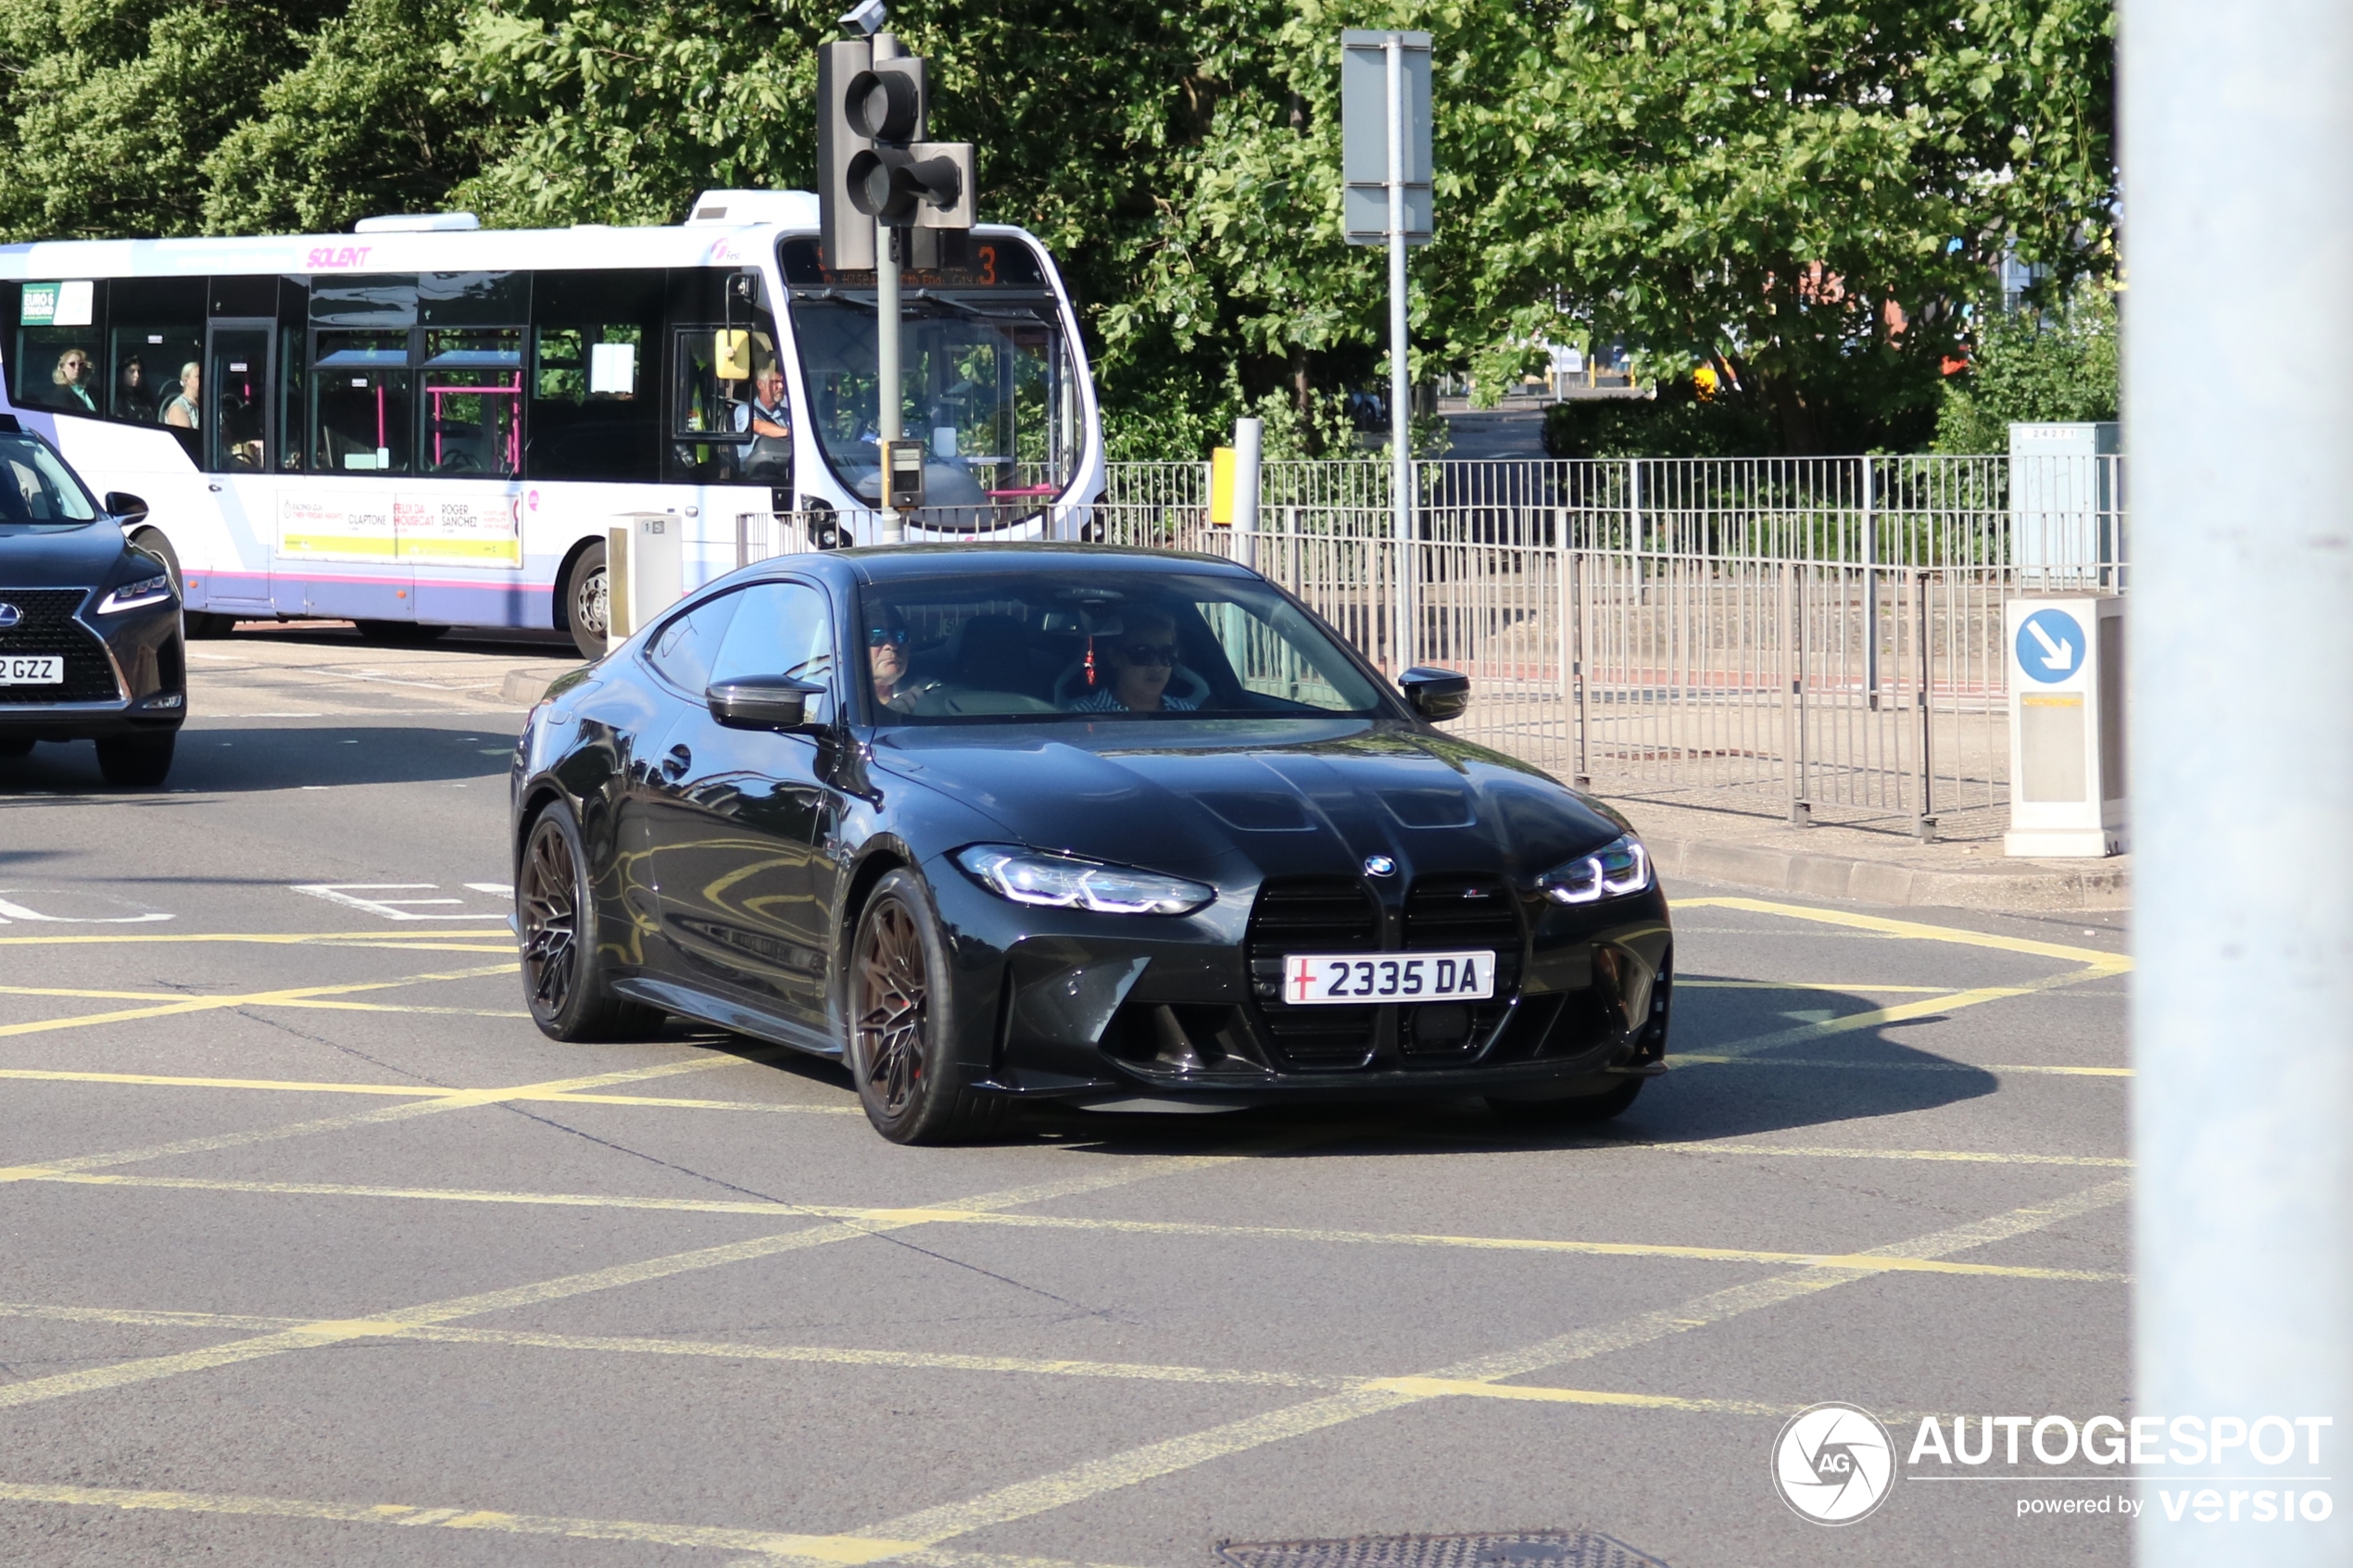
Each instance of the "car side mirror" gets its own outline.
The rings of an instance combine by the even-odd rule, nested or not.
[[[783,676],[744,678],[712,684],[706,689],[706,703],[715,721],[730,729],[787,732],[806,728],[809,701],[826,694],[824,685]]]
[[[145,521],[149,511],[148,504],[143,498],[135,495],[120,491],[107,493],[104,498],[104,505],[107,511],[126,525]]]
[[[1421,717],[1433,722],[1442,722],[1461,717],[1470,701],[1470,679],[1465,674],[1437,667],[1416,666],[1406,670],[1398,682],[1410,706]]]

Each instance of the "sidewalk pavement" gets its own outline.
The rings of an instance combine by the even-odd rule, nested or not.
[[[2130,856],[2095,860],[2009,859],[2002,855],[1999,840],[1926,844],[1897,834],[1829,824],[1796,829],[1770,818],[1734,812],[1672,807],[1642,799],[1611,802],[1635,823],[1662,877],[1730,884],[1765,890],[1872,903],[2011,910],[2114,909],[2128,906]],[[511,702],[526,706],[537,700],[548,683],[577,664],[551,664],[517,667],[505,675],[504,695]]]
[[[1666,806],[1647,800],[1615,800],[1610,803],[1634,823],[1663,878],[1718,882],[1823,897],[1884,904],[2012,910],[2118,909],[2130,905],[2130,855],[2082,860],[2007,859],[1997,839],[1925,844],[1897,834],[1828,824],[1799,828],[1762,816]]]

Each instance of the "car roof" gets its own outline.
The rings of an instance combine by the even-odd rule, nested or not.
[[[1197,573],[1204,569],[1239,576],[1250,576],[1248,570],[1230,560],[1207,554],[1071,543],[959,543],[862,546],[828,554],[826,558],[845,564],[862,583],[933,578],[971,572],[1042,571],[1051,573],[1095,571]]]

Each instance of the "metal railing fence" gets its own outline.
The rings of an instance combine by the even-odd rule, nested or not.
[[[1243,561],[1287,587],[1393,676],[1399,571],[1416,584],[1412,646],[1417,659],[1472,675],[1473,706],[1449,731],[1606,794],[1953,836],[1997,834],[2008,788],[2004,603],[2029,593],[2123,591],[2127,575],[2120,459],[2056,459],[2082,468],[2020,474],[2000,457],[1422,464],[1413,542],[1395,539],[1383,463],[1268,463],[1254,533],[1208,524],[1206,464],[1118,464],[1089,535],[1114,544],[1198,551]],[[743,559],[810,545],[808,520],[757,515],[738,524]]]

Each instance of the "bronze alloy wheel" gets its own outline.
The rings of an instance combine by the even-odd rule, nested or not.
[[[924,1086],[930,992],[926,962],[915,913],[901,897],[880,895],[869,908],[861,930],[856,973],[858,1005],[855,1016],[861,1093],[887,1120],[905,1116]]]
[[[532,823],[518,870],[516,897],[526,1000],[536,1025],[550,1037],[573,1043],[645,1036],[658,1029],[663,1015],[657,1010],[610,995],[584,850],[575,819],[568,806],[559,801],[547,807]]]
[[[571,846],[550,812],[535,823],[524,859],[517,897],[522,932],[522,964],[534,1017],[551,1020],[563,1015],[576,990],[580,962],[578,944],[578,870]]]
[[[901,1144],[934,1144],[968,1138],[1004,1124],[1013,1112],[1007,1098],[972,1090],[956,1031],[944,945],[927,890],[912,872],[897,869],[880,879],[859,917],[846,983],[851,1035],[849,1056],[854,1081],[868,1119],[885,1137]]]

